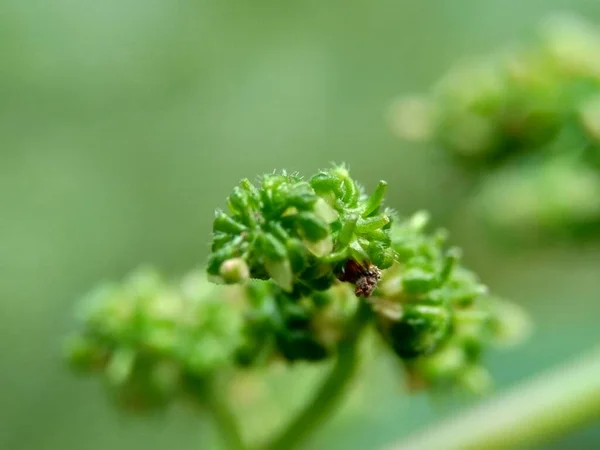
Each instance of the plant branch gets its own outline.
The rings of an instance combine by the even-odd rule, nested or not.
[[[322,423],[324,419],[332,413],[339,404],[352,380],[357,369],[359,360],[358,355],[359,340],[370,313],[370,310],[365,300],[361,298],[361,302],[350,328],[347,338],[339,344],[337,359],[331,370],[311,400],[285,428],[280,435],[276,437],[263,448],[269,450],[290,450],[296,447],[305,439],[314,432],[316,427]]]
[[[214,424],[218,431],[222,442],[227,450],[244,450],[248,447],[244,443],[240,433],[238,424],[235,416],[221,393],[222,391],[213,379],[203,388],[203,396],[206,407],[212,416]]]
[[[439,426],[435,426],[405,441],[389,447],[389,450],[407,450],[411,449],[432,450],[508,449],[527,447],[547,442],[581,428],[595,420],[600,419],[600,347],[564,366],[537,377],[519,386],[503,396],[471,410]]]

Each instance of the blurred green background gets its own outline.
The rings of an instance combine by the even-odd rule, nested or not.
[[[532,339],[516,351],[490,354],[489,364],[501,390],[598,343],[600,245],[502,251],[461,209],[464,203],[461,180],[431,153],[404,144],[393,137],[385,122],[385,110],[396,95],[423,91],[459,57],[483,53],[527,36],[546,13],[566,9],[600,21],[600,4],[595,0],[420,0],[344,0],[295,2],[215,0],[1,0],[0,5],[0,319],[0,448],[9,450],[212,448],[211,432],[203,418],[182,412],[144,419],[123,418],[113,410],[95,383],[76,380],[60,366],[60,339],[72,327],[72,308],[79,296],[101,279],[119,277],[142,263],[153,263],[171,275],[202,264],[207,253],[212,213],[241,177],[283,168],[309,174],[333,161],[349,163],[354,176],[372,188],[380,178],[390,181],[388,203],[407,214],[424,207],[453,232],[454,241],[466,248],[466,260],[498,294],[520,301],[535,317],[536,331]],[[386,361],[366,369],[365,379],[346,406],[306,448],[371,449],[393,441],[451,414],[457,406],[438,408],[424,395],[410,396],[403,391],[400,372]],[[600,429],[591,428],[546,448],[600,448]],[[282,402],[303,389],[288,384],[278,395]]]

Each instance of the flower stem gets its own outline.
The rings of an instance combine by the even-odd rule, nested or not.
[[[222,394],[222,390],[213,379],[203,390],[205,405],[212,416],[214,424],[219,433],[221,441],[227,450],[244,450],[248,448],[243,441],[236,418]]]
[[[527,448],[544,443],[568,434],[600,418],[600,347],[569,364],[539,376],[519,386],[503,396],[471,410],[439,426],[428,429],[422,433],[390,447],[389,450],[407,450],[411,449],[430,450],[444,449],[451,450]]]
[[[269,450],[290,450],[296,447],[310,435],[335,409],[339,404],[351,382],[357,369],[359,360],[358,355],[359,340],[370,312],[367,304],[362,298],[346,339],[339,344],[336,362],[323,382],[316,392],[312,399],[284,429],[281,434],[277,436],[263,448]]]

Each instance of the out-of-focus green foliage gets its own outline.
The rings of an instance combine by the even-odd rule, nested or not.
[[[460,63],[441,79],[427,97],[400,100],[394,119],[396,130],[404,137],[428,142],[445,150],[454,161],[473,173],[479,182],[475,205],[486,220],[507,233],[526,234],[526,239],[532,239],[536,233],[546,233],[552,238],[562,235],[573,235],[600,230],[600,45],[600,31],[593,25],[572,17],[557,16],[544,22],[537,39],[533,42],[503,52]]]
[[[386,182],[380,182],[374,194],[368,198],[343,166],[320,172],[307,182],[296,175],[265,175],[259,189],[244,179],[228,200],[233,218],[217,209],[208,273],[219,280],[244,286],[236,290],[227,285],[208,285],[203,275],[193,274],[172,286],[152,270],[135,274],[121,285],[103,285],[82,301],[81,328],[67,343],[67,362],[83,372],[101,372],[122,406],[141,410],[168,406],[176,396],[191,395],[201,404],[205,382],[236,366],[243,368],[270,361],[279,356],[290,363],[301,360],[315,362],[341,354],[341,346],[355,345],[366,322],[375,322],[384,342],[405,362],[414,387],[417,379],[424,388],[460,387],[479,393],[489,386],[479,358],[497,325],[508,320],[510,328],[518,328],[525,315],[504,317],[491,298],[482,298],[488,291],[470,271],[458,265],[459,249],[444,250],[445,235],[441,231],[432,236],[426,232],[427,215],[420,212],[407,220],[392,222],[390,209],[380,213]]]
[[[203,383],[218,369],[226,369],[233,364],[237,350],[243,342],[243,335],[238,293],[212,287],[202,271],[191,273],[178,283],[168,283],[155,270],[145,269],[137,272],[120,284],[105,284],[98,287],[82,300],[79,313],[82,328],[67,340],[65,347],[67,361],[79,372],[88,373],[98,372],[103,375],[118,404],[126,409],[143,410],[167,407],[177,396],[186,396],[202,404]]]
[[[456,248],[444,249],[445,232],[441,230],[432,235],[425,232],[428,219],[426,213],[419,213],[392,230],[392,246],[398,256],[398,261],[392,268],[385,272],[380,286],[372,300],[379,317],[378,327],[394,350],[405,362],[409,377],[409,384],[414,388],[431,388],[443,391],[457,386],[478,393],[487,391],[491,384],[489,375],[480,360],[485,347],[497,340],[519,342],[528,332],[528,322],[524,313],[515,305],[500,301],[487,295],[487,288],[479,282],[475,274],[459,264],[460,251]]]
[[[206,259],[213,217],[207,211],[221,205],[241,177],[284,168],[309,174],[333,161],[345,161],[371,193],[381,178],[390,181],[386,202],[402,211],[429,209],[435,222],[450,226],[455,242],[465,249],[465,260],[497,294],[518,301],[535,317],[536,332],[526,344],[510,352],[489,352],[486,363],[500,390],[570,357],[599,339],[597,289],[600,254],[594,246],[501,253],[492,248],[463,212],[462,176],[456,176],[435,152],[399,141],[387,129],[382,112],[398,92],[422,92],[459,59],[472,54],[484,54],[526,37],[546,13],[565,8],[597,22],[600,12],[597,0],[481,0],[380,2],[349,0],[285,3],[263,0],[249,4],[224,0],[107,0],[100,2],[75,2],[67,0],[2,0],[0,19],[0,298],[1,306],[0,447],[15,450],[145,450],[215,448],[206,420],[182,413],[179,407],[155,420],[132,420],[115,413],[93,382],[77,381],[56,357],[64,335],[73,329],[72,308],[82,294],[101,279],[119,280],[141,263],[155,263],[170,280]],[[438,408],[422,395],[408,395],[381,354],[350,393],[342,410],[306,449],[337,448],[356,450],[378,447],[455,413],[461,406],[454,403]],[[327,366],[298,363],[285,374],[273,367],[265,381],[238,379],[229,392],[249,434],[264,434],[301,406]],[[598,440],[598,430],[590,429],[549,448],[594,448]]]

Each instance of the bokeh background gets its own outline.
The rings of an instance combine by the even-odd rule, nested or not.
[[[142,263],[152,263],[174,276],[203,263],[207,253],[212,213],[240,178],[283,168],[309,174],[333,161],[348,163],[355,177],[372,189],[380,178],[390,181],[389,203],[406,214],[424,208],[432,212],[435,222],[451,228],[454,242],[465,247],[467,263],[478,271],[495,292],[520,302],[536,319],[535,335],[516,351],[490,354],[489,364],[501,391],[598,343],[600,245],[591,242],[577,246],[556,245],[543,248],[509,248],[495,244],[464,210],[463,181],[430,151],[404,144],[393,136],[385,120],[386,108],[397,95],[423,91],[458,58],[482,53],[530,35],[541,18],[551,11],[568,10],[600,21],[600,4],[595,0],[380,0],[309,0],[297,2],[222,0],[1,0],[0,5],[0,424],[0,448],[9,450],[182,449],[214,448],[212,433],[204,418],[179,411],[163,417],[134,419],[117,414],[94,383],[77,380],[60,365],[60,341],[72,325],[72,308],[79,296],[101,279],[120,277]],[[423,394],[409,396],[403,389],[399,370],[385,361],[371,365],[343,408],[306,448],[369,449],[397,440],[466,406],[439,406]],[[276,421],[298,402],[319,373],[277,386],[270,412]],[[600,428],[589,428],[545,448],[599,448]]]

